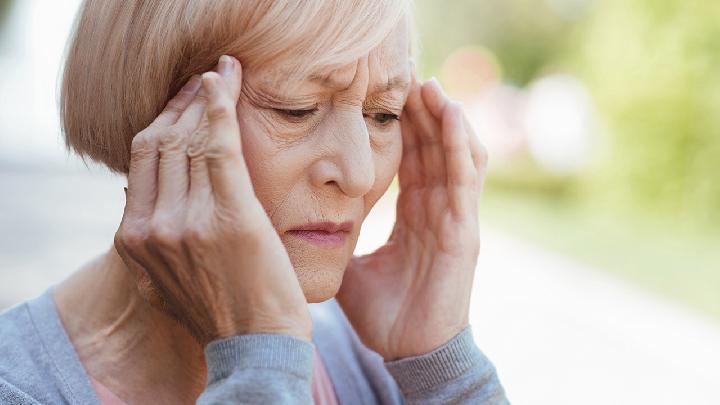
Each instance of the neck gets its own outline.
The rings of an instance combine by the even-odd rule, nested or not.
[[[133,277],[113,247],[108,252],[97,258],[55,288],[54,297],[60,316],[80,359],[88,373],[127,403],[193,403],[204,387],[206,380],[206,368],[202,347],[175,321],[150,306],[139,294]]]

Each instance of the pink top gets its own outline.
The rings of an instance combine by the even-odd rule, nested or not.
[[[314,404],[319,405],[336,405],[338,404],[332,384],[322,360],[317,351],[314,348],[313,374],[311,388]],[[127,403],[118,397],[100,382],[91,376],[90,378],[93,386],[99,398],[102,405],[127,405]]]
[[[95,390],[100,400],[101,405],[127,405],[124,401],[119,398],[105,386],[97,380],[90,376],[90,379]]]
[[[330,379],[321,357],[319,356],[318,351],[314,348],[313,376],[311,386],[313,400],[316,405],[336,405],[338,404],[336,396]]]

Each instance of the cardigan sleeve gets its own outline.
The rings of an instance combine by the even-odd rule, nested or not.
[[[406,401],[411,404],[462,403],[475,404],[509,404],[493,365],[477,346],[473,339],[469,326],[442,346],[431,352],[423,355],[401,359],[385,363],[386,367],[395,380]]]
[[[217,340],[207,345],[205,349],[205,356],[208,368],[208,379],[206,389],[197,400],[197,404],[259,403],[312,404],[311,390],[313,350],[312,343],[290,336],[270,334],[250,334]]]

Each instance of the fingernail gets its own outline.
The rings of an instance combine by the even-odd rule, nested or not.
[[[203,89],[210,95],[214,95],[216,92],[216,83],[214,77],[212,76],[217,74],[213,72],[207,72],[202,75]]]
[[[228,76],[232,73],[233,69],[233,62],[230,56],[226,55],[222,55],[220,58],[218,66],[218,73],[219,73],[223,76]]]

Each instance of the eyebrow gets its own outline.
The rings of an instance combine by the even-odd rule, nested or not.
[[[384,92],[388,92],[396,90],[401,90],[403,91],[409,88],[410,83],[407,74],[400,74],[388,79],[386,83],[380,83],[373,86],[370,93]],[[345,83],[341,83],[330,76],[326,76],[317,74],[314,74],[309,77],[310,81],[315,82],[325,87],[334,88],[341,88],[345,87]]]
[[[406,90],[410,84],[409,79],[406,74],[401,74],[394,77],[388,79],[387,83],[376,84],[372,89],[371,93],[382,92],[387,92],[395,90]]]

